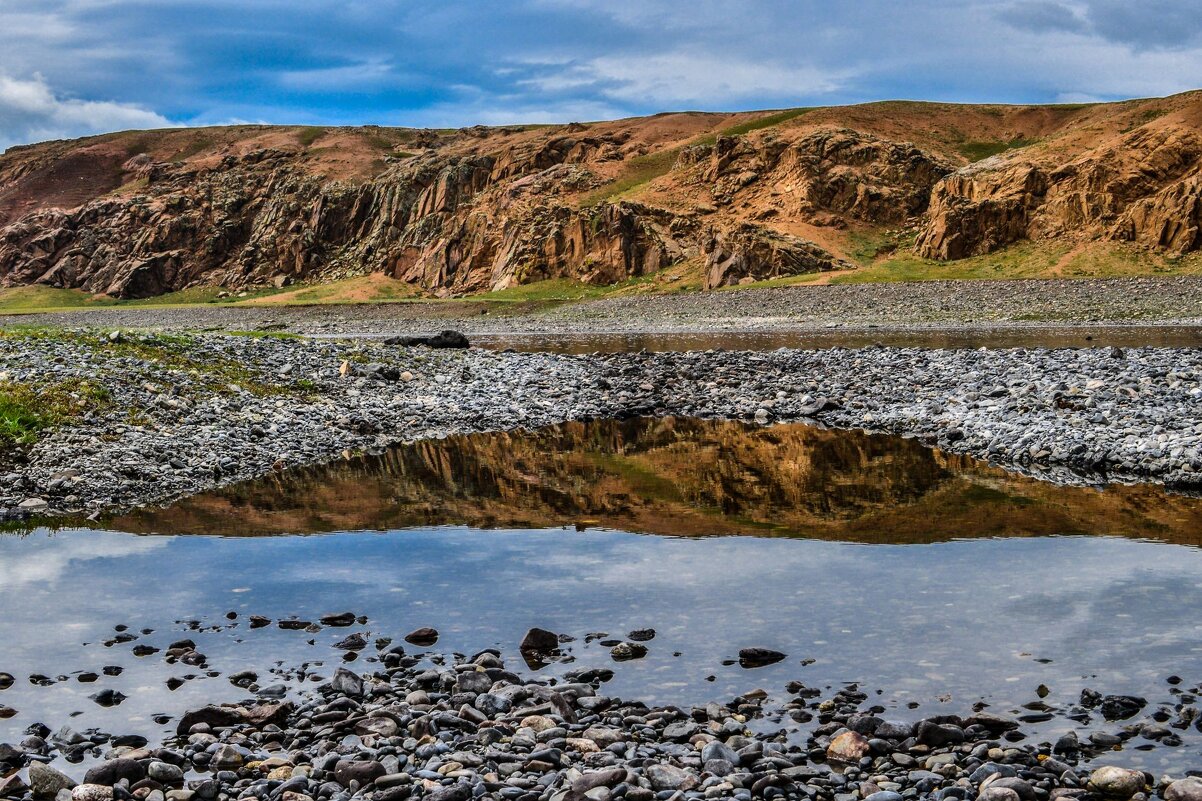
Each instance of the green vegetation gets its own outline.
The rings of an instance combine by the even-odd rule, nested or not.
[[[1006,141],[969,141],[961,143],[957,148],[958,152],[971,162],[976,162],[1013,149],[1023,148],[1035,143],[1037,140],[1019,137]]]
[[[920,258],[908,248],[903,248],[858,270],[832,277],[830,284],[869,283],[960,279],[975,280],[1029,278],[1097,278],[1167,274],[1202,275],[1202,254],[1194,253],[1180,259],[1118,243],[1094,243],[1079,247],[1060,242],[1039,242],[1023,241],[996,252],[951,262],[942,262]]]
[[[301,129],[297,134],[297,140],[302,146],[307,148],[319,139],[326,135],[328,129],[316,126],[312,126]]]
[[[88,412],[102,408],[109,400],[108,392],[98,384],[88,381],[78,381],[46,383],[19,382],[0,379],[0,453],[35,442],[42,431],[61,425]]]
[[[689,145],[713,145],[719,137],[732,137],[741,136],[756,131],[777,126],[789,121],[814,110],[814,107],[800,107],[798,108],[785,110],[762,117],[748,120],[726,128],[716,133],[707,135],[692,141]]]
[[[605,201],[612,200],[669,172],[675,163],[681,151],[681,147],[677,147],[635,157],[627,161],[623,175],[614,181],[598,188],[584,197],[579,203],[582,208],[590,207]]]
[[[580,208],[587,208],[622,196],[669,172],[674,165],[684,147],[703,145],[713,145],[719,137],[740,136],[754,131],[776,126],[800,116],[814,109],[803,107],[779,112],[733,125],[716,133],[700,136],[683,145],[635,157],[626,162],[623,174],[615,180],[598,188],[581,199]]]
[[[234,385],[255,395],[266,396],[284,394],[290,391],[288,387],[271,382],[265,382],[235,354],[228,356],[215,356],[209,351],[197,356],[198,342],[194,336],[179,334],[139,334],[91,330],[74,331],[51,327],[9,327],[0,330],[0,338],[61,341],[113,358],[129,358],[154,363],[159,369],[188,373],[202,387],[218,394],[232,393]]]

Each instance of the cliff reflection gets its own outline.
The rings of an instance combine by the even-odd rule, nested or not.
[[[897,543],[934,541],[965,537],[1095,534],[1150,538],[1202,545],[1202,501],[1147,486],[1098,489],[1063,487],[1012,474],[965,457],[948,455],[903,438],[791,425],[761,428],[738,423],[671,418],[565,424],[541,431],[464,435],[396,447],[382,456],[354,458],[320,468],[296,470],[189,499],[169,508],[143,510],[107,521],[108,527],[142,533],[206,533],[238,536],[396,528],[449,524],[488,528],[544,527],[575,524],[667,535],[750,534]]]

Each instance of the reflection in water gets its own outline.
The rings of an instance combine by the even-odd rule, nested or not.
[[[356,458],[318,469],[298,470],[190,499],[165,510],[143,510],[108,522],[123,531],[239,535],[297,533],[455,524],[486,528],[540,527],[577,524],[669,535],[760,534],[889,543],[925,542],[965,537],[1098,534],[1153,538],[1192,545],[1202,542],[1202,500],[1169,493],[1155,487],[1065,488],[1002,471],[966,457],[942,454],[909,439],[792,425],[761,428],[739,423],[666,418],[565,424],[540,431],[467,435],[400,446],[379,457]]]
[[[517,666],[517,642],[531,625],[573,635],[569,662],[545,667],[550,677],[578,667],[615,666],[608,694],[676,705],[726,699],[760,686],[777,698],[791,679],[822,689],[859,681],[892,720],[966,711],[981,698],[997,713],[1021,715],[1041,684],[1051,689],[1043,703],[1064,712],[1087,687],[1173,704],[1166,677],[1176,673],[1191,687],[1202,679],[1202,548],[1202,501],[1146,487],[1060,488],[925,448],[910,440],[794,425],[762,428],[736,423],[669,419],[563,425],[539,432],[460,436],[397,448],[380,457],[351,459],[322,469],[301,470],[107,522],[116,531],[69,530],[0,537],[0,670],[18,677],[0,700],[19,714],[0,723],[0,742],[14,742],[33,721],[157,737],[167,730],[153,716],[247,697],[226,678],[245,669],[294,693],[311,682],[285,670],[306,663],[314,675],[327,678],[342,658],[332,645],[352,631],[396,640],[421,625],[442,631],[436,651],[468,653],[496,646]],[[249,615],[308,620],[342,610],[369,617],[366,626],[310,632],[248,627]],[[1193,766],[1202,754],[1202,735],[1190,729],[1181,748],[1123,754],[1123,763],[1164,770]],[[590,632],[622,637],[640,627],[656,629],[647,658],[615,665]],[[215,672],[164,662],[162,649],[182,637],[192,638]],[[752,672],[730,661],[742,647],[780,649],[788,659]],[[1080,724],[1059,717],[1026,727],[1044,740]],[[326,537],[136,536],[124,532],[236,535],[339,532]],[[100,708],[88,696],[110,687],[130,696],[120,707]],[[117,625],[139,634],[134,642],[113,642]],[[370,649],[351,667],[371,672]],[[1080,733],[1114,727],[1094,719]],[[35,673],[51,678],[50,687],[29,680]],[[138,658],[137,644],[161,649]]]

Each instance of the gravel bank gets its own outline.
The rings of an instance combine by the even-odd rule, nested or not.
[[[763,690],[750,691],[728,703],[693,708],[653,707],[603,694],[610,668],[581,668],[559,684],[522,677],[506,668],[499,651],[424,660],[420,654],[438,639],[437,631],[415,630],[403,645],[346,641],[343,647],[376,663],[360,674],[342,667],[298,702],[274,700],[253,671],[230,677],[253,695],[240,706],[211,706],[189,712],[178,721],[177,738],[157,748],[142,738],[33,725],[21,745],[0,747],[0,797],[41,801],[189,801],[350,799],[464,801],[475,798],[515,801],[676,801],[723,798],[834,801],[966,801],[1141,800],[1153,793],[1169,801],[1194,801],[1202,795],[1202,780],[1149,774],[1109,763],[1114,747],[1173,747],[1193,732],[1195,688],[1175,710],[1160,707],[1148,721],[1128,722],[1147,708],[1147,699],[1086,691],[1066,715],[1096,727],[1084,741],[1072,732],[1051,743],[1029,743],[1020,720],[978,709],[905,723],[887,720],[854,683],[831,694],[794,680],[782,708],[765,708]],[[520,649],[527,660],[553,659],[571,638],[532,628]],[[84,773],[82,782],[46,763],[60,756],[75,763],[91,753],[106,759]],[[655,632],[643,630],[613,645],[615,659],[635,659]],[[750,647],[739,654],[747,666],[786,659],[785,654]],[[205,663],[188,639],[169,648],[168,657],[190,664]],[[330,616],[333,625],[354,625],[354,613]],[[1051,712],[1021,715],[1045,721]]]
[[[509,334],[515,332],[574,334],[593,332],[782,331],[807,329],[922,326],[971,327],[1202,322],[1202,277],[1147,278],[1100,280],[940,281],[909,283],[767,288],[660,296],[630,296],[546,307],[476,301],[295,307],[201,306],[167,309],[125,307],[59,313],[0,316],[0,327],[26,324],[68,326],[125,327],[164,330],[252,330],[270,326],[305,334],[378,334],[427,332],[432,327],[450,327],[470,333]]]
[[[345,452],[452,433],[542,426],[572,419],[674,415],[748,419],[760,422],[811,420],[827,426],[903,434],[1016,469],[1068,482],[1153,481],[1183,488],[1202,487],[1202,351],[1177,349],[1129,349],[946,351],[886,348],[566,356],[553,354],[431,350],[383,344],[224,336],[164,337],[127,334],[118,341],[92,335],[57,337],[11,335],[0,339],[0,370],[7,379],[71,388],[86,380],[103,386],[109,399],[68,426],[45,434],[23,460],[4,466],[0,506],[9,517],[46,514],[90,514],[165,501],[295,465],[327,461]]]

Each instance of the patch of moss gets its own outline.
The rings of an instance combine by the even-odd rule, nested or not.
[[[0,383],[0,452],[35,442],[43,431],[63,424],[106,405],[111,397],[102,385],[92,381],[24,382],[3,379]]]
[[[976,162],[1013,149],[1023,148],[1035,143],[1037,140],[1019,137],[1005,141],[970,141],[964,142],[957,146],[957,151],[971,162]]]
[[[311,126],[304,128],[297,132],[297,141],[304,147],[308,148],[315,142],[327,134],[328,129],[317,126]]]

